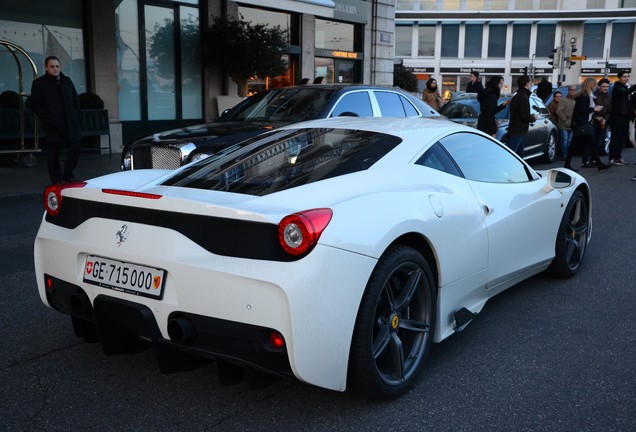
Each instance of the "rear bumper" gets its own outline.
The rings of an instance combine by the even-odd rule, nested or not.
[[[173,350],[205,358],[226,360],[233,364],[248,367],[279,376],[293,376],[286,347],[278,348],[271,345],[270,338],[273,333],[280,333],[274,329],[225,320],[177,311],[171,313],[168,319],[169,338],[164,338],[153,313],[149,307],[143,304],[99,293],[92,305],[87,294],[81,287],[50,276],[45,274],[46,298],[52,308],[84,322],[96,325],[98,337],[105,354],[109,355],[120,354],[136,351],[140,345],[139,338],[150,342],[157,354],[159,367],[162,372],[167,373],[190,368],[183,360],[177,362]]]

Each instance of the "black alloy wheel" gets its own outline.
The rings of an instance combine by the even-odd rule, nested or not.
[[[555,248],[555,257],[548,270],[554,275],[559,277],[568,278],[574,276],[579,270],[585,255],[590,231],[589,220],[589,207],[586,199],[581,191],[575,191],[569,202],[561,222],[557,236]]]
[[[356,389],[367,396],[384,399],[397,397],[405,393],[414,383],[423,365],[430,348],[434,335],[435,313],[435,292],[432,274],[429,266],[425,259],[413,248],[405,246],[398,246],[386,252],[380,259],[368,283],[358,314],[352,345],[350,360],[350,380]]]

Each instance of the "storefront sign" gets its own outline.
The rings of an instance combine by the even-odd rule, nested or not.
[[[338,50],[332,50],[315,48],[315,57],[342,58],[356,60],[360,60],[364,58],[363,53],[359,52],[353,52]]]
[[[340,20],[364,24],[367,23],[369,9],[369,2],[358,0],[334,0],[335,6],[333,13],[333,17]]]
[[[460,67],[458,68],[440,68],[440,73],[468,74],[472,71],[476,71],[482,74],[505,74],[505,68],[464,68]]]
[[[434,67],[414,67],[416,68],[412,68],[412,72],[418,74],[430,73],[434,73],[435,70]]]

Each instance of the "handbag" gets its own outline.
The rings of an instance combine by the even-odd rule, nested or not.
[[[591,123],[587,123],[579,125],[575,125],[573,129],[573,136],[593,136],[594,132],[592,123],[590,122]]]

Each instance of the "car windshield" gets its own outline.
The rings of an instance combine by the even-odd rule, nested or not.
[[[211,161],[207,159],[192,165],[166,181],[163,185],[233,192],[260,196],[318,181],[367,169],[398,145],[402,141],[398,137],[374,132],[323,128],[311,129],[278,130],[243,142],[238,149],[221,158]]]
[[[298,88],[285,88],[269,90],[252,96],[222,117],[222,121],[267,121],[291,123],[316,118],[318,114],[339,90],[335,89],[308,87],[304,88]]]

